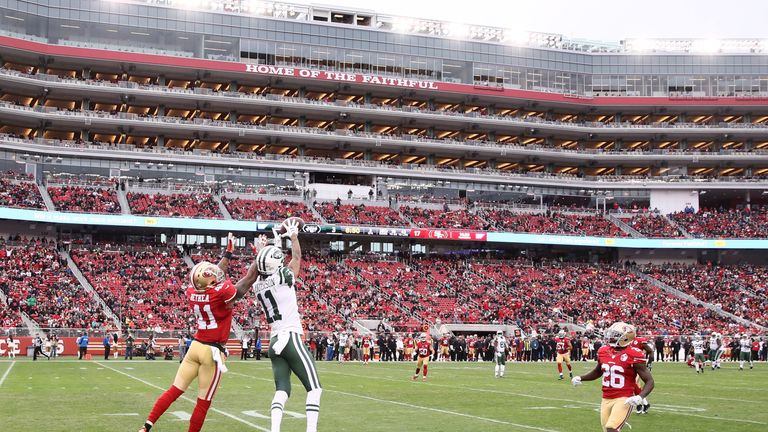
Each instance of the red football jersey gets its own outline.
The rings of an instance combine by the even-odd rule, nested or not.
[[[414,346],[414,340],[411,338],[405,338],[404,341],[404,346],[407,348],[411,348],[411,350]]]
[[[446,347],[449,345],[449,339],[445,337],[443,337],[442,339],[441,337],[440,344],[441,346]]]
[[[645,353],[639,349],[631,346],[621,350],[617,350],[607,345],[603,345],[598,351],[598,362],[603,370],[602,381],[602,386],[603,398],[607,399],[611,399],[619,397],[630,397],[635,395],[635,383],[637,375],[633,365],[638,364],[645,364]]]
[[[198,329],[194,337],[198,341],[213,343],[226,343],[229,337],[232,320],[232,309],[225,304],[237,295],[237,291],[231,280],[227,280],[222,283],[201,293],[191,287],[187,289],[186,296],[197,321]]]
[[[565,354],[571,351],[571,345],[570,341],[566,338],[560,338],[558,337],[554,339],[556,343],[556,349],[558,354]]]
[[[751,348],[752,351],[759,351],[760,347],[760,342],[758,341],[753,341]]]
[[[431,352],[431,344],[427,341],[419,341],[416,346],[418,355],[420,357],[426,357],[430,356]]]
[[[363,344],[362,345],[364,349],[369,349],[371,345],[370,340],[367,338],[363,340]]]

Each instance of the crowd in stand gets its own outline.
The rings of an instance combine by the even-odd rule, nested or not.
[[[183,295],[189,269],[176,247],[132,247],[120,248],[116,246],[104,245],[92,247],[79,247],[71,250],[71,256],[84,275],[100,296],[115,314],[122,319],[126,329],[134,328],[141,329],[183,329],[188,328],[189,311]]]
[[[84,291],[65,263],[60,257],[55,243],[44,240],[20,240],[3,244],[0,248],[0,289],[8,296],[8,309],[16,313],[23,312],[43,327],[76,328],[100,328],[106,320],[101,307],[90,293]]]
[[[306,222],[316,221],[316,219],[309,208],[304,203],[285,200],[276,201],[259,199],[245,199],[237,197],[233,198],[232,197],[222,196],[222,201],[233,219],[242,220],[271,221],[282,221],[290,217],[300,217]]]
[[[207,193],[195,194],[176,193],[170,194],[155,193],[153,194],[129,192],[127,197],[132,213],[145,215],[179,217],[222,219],[219,208],[212,195]]]
[[[766,291],[768,272],[764,267],[748,265],[719,266],[709,264],[703,265],[685,264],[645,265],[642,270],[651,276],[677,289],[693,296],[700,300],[710,303],[738,316],[762,325],[768,324],[768,297]]]
[[[701,208],[696,212],[691,209],[681,212],[677,212],[670,215],[679,225],[694,237],[705,238],[768,238],[768,209],[752,209],[748,206],[740,209],[733,208],[727,209]]]
[[[543,214],[521,213],[503,209],[484,209],[482,214],[485,219],[492,222],[494,230],[543,234],[553,234],[576,235],[611,237],[623,237],[628,235],[612,222],[600,215],[554,212],[548,211]]]
[[[629,226],[633,228],[648,238],[683,238],[684,236],[679,229],[672,225],[665,217],[655,213],[647,214],[635,215],[627,222]]]
[[[0,206],[5,207],[12,207],[38,209],[45,209],[45,205],[43,199],[37,186],[32,180],[31,176],[19,174],[12,171],[4,172],[0,177]]]
[[[105,213],[115,214],[121,212],[121,208],[116,193],[114,189],[100,188],[89,188],[78,186],[49,186],[47,190],[57,210],[72,212]]]
[[[443,228],[448,229],[453,228],[475,230],[484,230],[490,228],[490,224],[485,221],[479,216],[473,212],[463,209],[449,209],[446,204],[443,209],[430,209],[418,207],[406,206],[401,206],[400,211],[417,226],[421,228]]]
[[[390,226],[403,227],[408,226],[408,222],[404,220],[397,211],[391,208],[361,204],[355,205],[326,202],[315,206],[325,220],[329,223],[349,224],[375,226]]]

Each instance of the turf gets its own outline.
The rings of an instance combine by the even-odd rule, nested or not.
[[[429,382],[412,382],[413,363],[344,364],[320,362],[318,368],[324,391],[321,406],[319,431],[391,432],[396,431],[544,431],[577,432],[600,430],[597,409],[600,399],[599,382],[593,382],[574,389],[567,380],[558,381],[554,364],[508,364],[506,378],[496,380],[490,363],[434,363],[430,365]],[[14,362],[0,360],[0,422],[2,431],[134,431],[138,429],[159,394],[172,382],[178,363],[169,361],[84,361],[64,360],[31,362],[25,359]],[[653,406],[650,414],[630,417],[631,431],[705,431],[736,430],[743,432],[768,430],[765,389],[768,384],[768,365],[758,363],[754,370],[739,372],[734,364],[726,363],[721,370],[698,375],[681,364],[657,364],[653,371],[658,386],[650,399]],[[243,431],[268,430],[270,421],[260,416],[267,415],[273,391],[269,361],[229,361],[230,373],[225,374],[204,428],[208,431]],[[192,411],[196,388],[190,388],[185,395],[190,400],[178,400],[158,423],[152,432],[187,431],[187,422],[183,420]],[[285,432],[304,431],[304,389],[294,379],[294,392],[285,409],[295,412],[296,417],[286,415],[282,425]],[[584,373],[595,364],[578,363],[575,372]]]

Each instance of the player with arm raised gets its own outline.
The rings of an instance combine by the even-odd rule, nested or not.
[[[557,357],[556,357],[559,376],[559,380],[563,380],[563,371],[562,364],[564,360],[569,371],[569,375],[572,379],[573,375],[572,373],[571,358],[572,345],[564,330],[560,330],[557,337],[555,338]]]
[[[317,428],[320,400],[322,391],[314,360],[302,341],[303,329],[299,312],[295,284],[296,279],[300,271],[302,252],[298,237],[301,221],[291,218],[282,223],[285,233],[280,235],[275,230],[275,245],[266,246],[257,253],[256,263],[259,275],[253,286],[257,298],[260,303],[271,329],[269,351],[276,391],[271,406],[271,432],[280,432],[284,408],[291,391],[291,373],[296,374],[307,392],[306,400],[307,432],[315,432]],[[277,246],[281,237],[290,238],[292,255],[289,263],[285,267],[283,251]]]
[[[638,405],[650,394],[654,387],[654,380],[646,365],[646,360],[643,352],[636,348],[629,346],[636,335],[634,327],[622,322],[617,322],[608,329],[605,335],[607,344],[599,349],[597,355],[597,367],[583,376],[577,376],[572,379],[573,386],[579,385],[584,381],[591,381],[602,377],[602,391],[603,395],[600,412],[601,418],[601,424],[604,432],[620,432],[623,426],[631,414],[633,407]],[[640,394],[635,394],[635,379],[638,374],[644,383]]]
[[[217,265],[204,261],[196,264],[190,272],[190,286],[185,292],[185,296],[196,319],[198,328],[193,341],[178,370],[172,386],[159,397],[144,424],[138,432],[149,432],[156,422],[175,400],[179,398],[196,378],[198,379],[198,398],[190,420],[189,431],[196,432],[201,430],[214,395],[219,385],[222,373],[227,371],[224,361],[227,354],[225,346],[229,337],[232,319],[233,304],[246,295],[257,276],[256,262],[252,264],[244,277],[234,284],[225,275],[234,250],[234,236],[229,232],[225,253]]]

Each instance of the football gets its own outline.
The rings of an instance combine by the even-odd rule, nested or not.
[[[286,224],[290,221],[297,221],[298,223],[299,232],[303,232],[302,231],[305,225],[305,223],[303,219],[299,217],[290,217],[285,220],[280,225],[275,228],[279,234],[284,234],[286,231]]]

